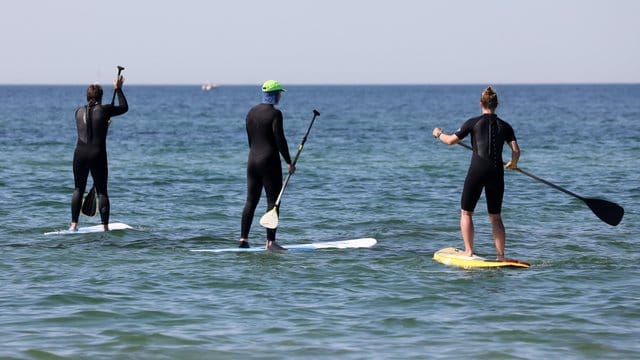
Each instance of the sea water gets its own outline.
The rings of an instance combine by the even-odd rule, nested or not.
[[[507,256],[531,262],[531,269],[463,270],[433,262],[432,252],[447,246],[463,247],[459,232],[459,198],[471,153],[460,146],[447,146],[430,137],[435,126],[454,132],[465,120],[480,113],[478,102],[484,86],[288,86],[280,104],[292,157],[316,108],[319,113],[282,201],[278,238],[282,245],[375,236],[379,242],[374,248],[290,253],[225,254],[195,253],[188,250],[236,246],[246,191],[247,140],[244,121],[247,111],[262,98],[258,86],[221,86],[205,93],[199,86],[124,86],[130,112],[112,119],[108,141],[111,219],[134,226],[134,230],[70,236],[43,236],[44,232],[68,228],[73,187],[72,158],[76,137],[73,109],[84,104],[85,86],[0,86],[0,358],[57,359],[61,358],[236,359],[324,358],[328,359],[533,358],[640,358],[640,253],[638,249],[640,198],[640,85],[498,85],[499,115],[514,127],[522,152],[519,167],[585,197],[602,198],[622,205],[627,213],[616,228],[601,222],[583,202],[516,172],[507,172],[503,217],[507,232]],[[495,253],[483,197],[475,212],[476,253],[490,257]],[[257,221],[266,209],[264,198],[257,210],[250,238],[253,246],[263,246],[265,233]],[[81,217],[81,226],[99,224],[99,218]]]

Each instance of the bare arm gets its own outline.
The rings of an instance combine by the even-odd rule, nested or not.
[[[455,134],[447,135],[449,134],[444,134],[441,128],[435,127],[432,133],[432,135],[436,138],[437,138],[444,143],[449,145],[453,145],[457,144],[460,140]]]
[[[517,168],[517,164],[520,156],[520,150],[517,141],[512,141],[508,143],[509,147],[511,148],[512,154],[511,160],[505,165],[506,168],[511,169],[515,169]]]

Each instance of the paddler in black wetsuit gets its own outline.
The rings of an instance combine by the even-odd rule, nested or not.
[[[82,204],[82,199],[86,186],[89,173],[91,173],[98,197],[99,210],[104,231],[108,231],[110,208],[107,186],[108,178],[108,171],[106,141],[110,119],[115,116],[122,115],[128,111],[128,105],[122,89],[124,79],[121,75],[113,81],[118,100],[118,107],[111,104],[101,105],[103,93],[101,86],[96,84],[89,86],[87,90],[87,105],[77,109],[75,115],[78,137],[73,159],[73,168],[75,187],[71,203],[71,224],[69,230],[77,230],[79,216]]]
[[[275,107],[279,102],[282,92],[286,91],[276,80],[268,80],[262,85],[263,98],[262,102],[250,109],[246,117],[246,128],[250,150],[248,155],[247,172],[247,196],[242,215],[240,243],[240,248],[249,248],[248,238],[254,214],[264,187],[267,197],[267,207],[270,211],[274,206],[283,183],[280,154],[288,165],[288,170],[291,174],[296,170],[292,163],[283,127],[283,113]],[[276,243],[276,229],[267,229],[266,248],[270,250],[287,250]]]
[[[461,199],[461,218],[460,225],[465,248],[464,256],[473,256],[474,232],[474,227],[472,218],[474,210],[484,187],[489,216],[498,259],[504,261],[505,240],[506,236],[504,227],[501,217],[501,209],[504,191],[504,167],[516,170],[520,152],[513,129],[509,124],[498,117],[495,113],[498,103],[498,97],[490,86],[483,91],[480,102],[483,115],[467,120],[458,131],[450,135],[444,134],[441,128],[435,127],[432,134],[446,144],[452,145],[457,143],[470,134],[473,151],[471,163],[467,174]],[[511,149],[511,160],[504,166],[502,156],[503,146],[506,142]]]

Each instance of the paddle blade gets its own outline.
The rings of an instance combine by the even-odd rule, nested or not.
[[[279,217],[278,219],[277,205],[261,217],[260,221],[260,225],[266,228],[271,229],[275,229],[278,227]]]
[[[597,199],[589,199],[585,198],[584,201],[587,205],[593,212],[596,216],[606,223],[610,225],[614,226],[618,225],[621,221],[623,217],[624,213],[624,209],[619,205],[605,200]]]
[[[85,216],[92,217],[96,215],[97,211],[97,196],[95,187],[92,187],[91,189],[84,199],[82,204],[81,211]]]

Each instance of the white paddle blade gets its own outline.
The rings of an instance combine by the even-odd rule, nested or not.
[[[274,207],[269,211],[262,216],[259,222],[261,226],[262,226],[269,229],[276,229],[278,226],[279,219],[278,218],[277,207]]]

